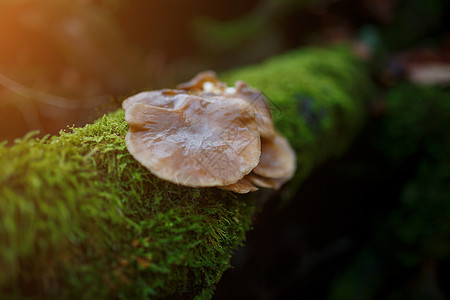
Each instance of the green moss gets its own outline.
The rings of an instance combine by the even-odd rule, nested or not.
[[[232,253],[243,241],[250,226],[255,207],[254,194],[240,196],[214,188],[198,189],[179,186],[158,179],[137,163],[127,151],[124,140],[127,128],[122,109],[98,119],[94,124],[66,130],[58,136],[35,139],[30,135],[10,146],[0,146],[0,265],[0,298],[74,298],[90,299],[112,298],[135,299],[158,298],[174,295],[185,297],[211,298],[215,285],[229,265]],[[231,73],[225,77],[247,80],[256,87],[262,88],[271,100],[277,125],[287,135],[299,154],[299,174],[293,182],[299,183],[314,166],[325,158],[342,152],[356,133],[362,119],[363,95],[354,93],[365,73],[344,49],[312,49],[292,53],[259,65]]]

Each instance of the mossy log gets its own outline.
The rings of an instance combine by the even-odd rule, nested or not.
[[[122,110],[117,110],[82,128],[72,128],[61,132],[59,136],[34,139],[31,134],[10,146],[3,144],[0,150],[0,298],[57,298],[98,299],[107,298],[142,299],[172,296],[186,298],[210,298],[221,275],[230,265],[230,259],[235,249],[243,243],[246,233],[251,227],[258,192],[243,196],[213,188],[192,188],[175,185],[157,178],[135,161],[127,151],[124,138],[128,128]],[[323,160],[342,153],[356,135],[364,119],[366,97],[369,87],[365,69],[344,46],[330,49],[305,49],[289,53],[256,65],[223,74],[222,79],[231,82],[240,79],[263,91],[269,100],[277,128],[288,137],[298,154],[298,171],[295,177],[280,193],[286,199],[297,189],[303,179]]]

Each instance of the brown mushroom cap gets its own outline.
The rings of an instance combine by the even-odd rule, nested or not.
[[[167,89],[165,90],[159,90],[139,93],[128,98],[122,102],[122,108],[126,111],[130,106],[134,104],[139,103],[171,109],[179,107],[189,96],[184,90],[173,90]]]
[[[235,183],[252,170],[259,162],[261,145],[258,130],[247,104],[239,98],[229,98],[225,101],[217,97],[204,98],[194,95],[185,96],[181,94],[184,100],[171,107],[164,104],[157,106],[130,101],[126,106],[125,118],[130,127],[126,137],[127,148],[134,158],[156,175],[161,178],[172,182],[194,187],[207,186],[223,186]],[[146,103],[157,103],[152,100]],[[170,97],[176,98],[178,94]]]
[[[292,177],[296,169],[296,155],[286,138],[277,133],[275,137],[271,139],[261,138],[261,155],[259,164],[253,169],[253,172],[258,175],[269,178],[277,178]]]
[[[140,93],[129,98],[122,103],[129,128],[126,138],[127,148],[134,158],[160,178],[179,184],[195,187],[215,186],[238,193],[246,193],[257,190],[257,186],[277,189],[293,176],[296,166],[296,156],[286,139],[275,131],[269,106],[263,94],[257,90],[250,88],[243,81],[237,81],[234,87],[228,87],[218,80],[213,71],[200,72],[191,81],[178,85],[174,91],[169,89]]]

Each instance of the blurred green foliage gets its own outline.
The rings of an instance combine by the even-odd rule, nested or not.
[[[405,168],[411,170],[399,196],[399,203],[388,215],[385,220],[377,219],[375,224],[377,231],[371,242],[357,257],[348,270],[337,279],[330,293],[332,299],[375,299],[381,296],[391,299],[445,299],[442,287],[447,287],[447,283],[438,281],[438,272],[444,272],[444,268],[450,263],[450,145],[449,133],[450,127],[450,93],[438,87],[423,87],[404,83],[390,90],[387,95],[387,113],[381,121],[383,131],[373,144],[384,154],[386,166],[393,165],[394,169]]]
[[[395,9],[395,19],[387,25],[381,27],[386,44],[390,49],[395,50],[403,49],[406,47],[414,47],[418,41],[427,39],[439,33],[445,21],[446,15],[446,11],[449,7],[448,1],[436,0],[430,0],[426,1],[416,0],[401,0]]]

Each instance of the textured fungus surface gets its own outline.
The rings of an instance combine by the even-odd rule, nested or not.
[[[133,299],[162,298],[171,295],[184,298],[210,298],[221,275],[228,268],[232,253],[244,240],[246,231],[250,229],[255,205],[252,197],[244,197],[214,188],[199,189],[179,186],[158,179],[142,166],[126,151],[125,136],[128,129],[122,109],[81,128],[73,128],[54,137],[36,140],[29,136],[10,146],[0,145],[0,299],[27,298]],[[365,93],[368,89],[365,83],[365,71],[344,48],[328,49],[312,49],[293,52],[261,64],[229,73],[223,77],[233,82],[240,79],[261,90],[268,96],[277,128],[287,137],[297,153],[298,168],[294,181],[281,192],[282,198],[287,199],[313,167],[325,159],[344,152],[360,127],[363,116]],[[310,99],[310,105],[305,109],[301,99]]]
[[[127,149],[137,161],[158,177],[173,183],[194,187],[216,187],[242,194],[258,190],[255,185],[262,181],[255,180],[255,176],[244,177],[251,172],[274,180],[273,184],[262,182],[264,187],[277,189],[294,175],[296,167],[296,155],[288,140],[275,130],[269,105],[262,92],[249,87],[244,81],[236,81],[234,87],[228,87],[226,83],[220,82],[213,71],[205,71],[198,74],[190,81],[178,85],[176,90],[169,89],[140,93],[124,100],[122,105],[129,128],[126,138]]]
[[[254,168],[258,164],[261,152],[261,144],[256,125],[245,102],[232,98],[222,101],[190,96],[176,109],[165,109],[140,103],[134,104],[125,111],[125,118],[130,127],[126,137],[127,149],[140,163],[160,178],[171,182],[194,187],[221,186],[235,183]]]

